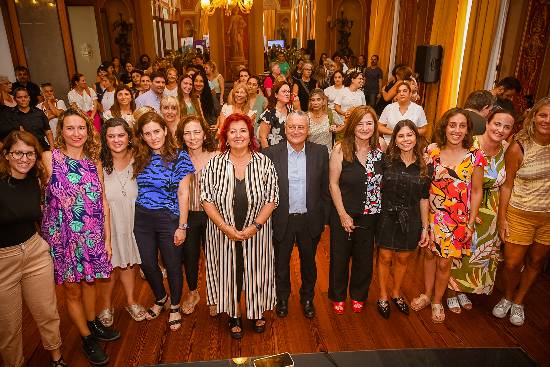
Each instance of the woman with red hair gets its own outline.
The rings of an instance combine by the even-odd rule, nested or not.
[[[229,327],[232,337],[236,339],[242,338],[243,330],[240,308],[241,291],[245,291],[246,316],[253,321],[253,328],[258,333],[264,332],[266,322],[262,313],[275,307],[274,251],[272,241],[271,215],[278,203],[278,192],[277,175],[273,163],[264,155],[258,152],[258,145],[255,139],[252,120],[245,114],[232,114],[226,118],[220,132],[220,154],[212,158],[205,167],[201,177],[201,200],[205,211],[209,218],[206,235],[207,304],[216,306],[217,313],[226,312],[229,316]]]

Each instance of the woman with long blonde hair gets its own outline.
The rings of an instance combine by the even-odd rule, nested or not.
[[[249,116],[255,122],[256,111],[252,110],[249,103],[249,98],[248,89],[246,83],[236,83],[230,93],[228,98],[228,102],[222,106],[221,112],[218,121],[218,131],[224,124],[225,120],[228,116],[232,114],[237,113],[243,114]]]
[[[205,65],[205,70],[210,87],[212,92],[216,97],[220,104],[223,105],[223,101],[225,89],[224,83],[225,83],[223,76],[217,71],[217,67],[215,61],[208,61]]]

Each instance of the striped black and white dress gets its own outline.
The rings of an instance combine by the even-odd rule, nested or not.
[[[272,222],[270,217],[263,227],[255,236],[243,242],[244,271],[243,288],[245,295],[247,319],[260,319],[264,311],[273,309],[276,301],[275,284],[274,251],[272,243]],[[230,239],[209,219],[206,234],[206,269],[207,301],[208,305],[217,305],[217,313],[227,312],[230,317],[237,317],[238,300],[235,271],[236,267],[235,242]],[[234,170],[228,151],[210,159],[201,176],[201,200],[214,204],[226,223],[235,226],[233,203],[235,180]],[[261,153],[253,152],[251,160],[246,167],[245,176],[246,191],[248,200],[248,209],[244,227],[251,225],[264,205],[273,201],[278,206],[278,187],[276,170],[271,160]]]

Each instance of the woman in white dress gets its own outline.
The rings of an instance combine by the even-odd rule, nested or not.
[[[101,311],[98,316],[103,325],[108,327],[112,325],[114,312],[112,305],[112,294],[116,279],[120,279],[125,292],[127,305],[125,309],[135,321],[145,320],[146,310],[134,299],[135,280],[137,268],[135,265],[142,263],[133,231],[134,221],[135,201],[137,197],[137,184],[133,176],[132,164],[133,160],[131,145],[133,134],[127,122],[121,118],[113,118],[106,121],[102,129],[101,136],[102,144],[101,159],[104,173],[105,193],[110,210],[112,255],[111,260],[113,271],[110,278],[98,282],[100,287]]]

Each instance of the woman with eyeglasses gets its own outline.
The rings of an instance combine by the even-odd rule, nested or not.
[[[317,88],[317,81],[312,78],[313,69],[313,65],[309,60],[303,63],[302,71],[300,75],[294,78],[294,84],[292,88],[292,92],[294,97],[294,109],[300,110],[306,112],[308,111],[309,96],[313,89]]]
[[[53,264],[48,245],[36,230],[41,218],[41,203],[42,191],[47,179],[47,173],[42,161],[42,149],[37,139],[29,132],[14,130],[6,137],[0,159],[0,225],[1,240],[0,247],[0,353],[5,366],[24,366],[22,331],[23,322],[23,301],[28,305],[31,315],[37,324],[44,348],[50,352],[51,367],[66,367],[61,352],[60,320],[57,308]]]
[[[269,97],[267,109],[260,115],[260,126],[258,132],[261,148],[265,148],[272,145],[275,145],[286,138],[284,131],[284,125],[287,117],[292,108],[290,104],[291,88],[288,82],[279,82],[274,86],[272,95]]]

